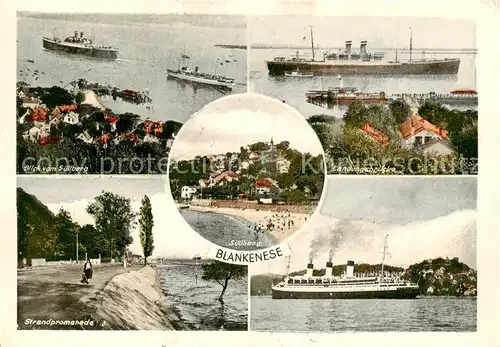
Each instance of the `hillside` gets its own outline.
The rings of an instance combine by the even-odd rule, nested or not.
[[[419,285],[422,295],[429,296],[477,296],[477,271],[460,262],[458,258],[449,259],[437,258],[413,264],[407,269],[403,278],[411,280]],[[264,296],[271,295],[271,289],[272,285],[279,283],[285,275],[273,274],[252,275],[250,294],[256,296]],[[357,264],[355,267],[355,273],[359,274],[372,275],[380,270],[380,264],[375,265],[365,264]],[[387,272],[401,273],[405,270],[403,268],[386,265],[384,268]],[[337,276],[343,272],[344,265],[335,265],[333,268],[333,274]],[[312,274],[316,276],[323,276],[326,269],[316,269]],[[307,270],[303,270],[290,273],[291,276],[304,275]]]
[[[27,193],[21,188],[17,188],[17,224],[19,261],[23,258],[31,258],[44,257],[54,252],[56,248],[58,236],[54,227],[56,220],[55,215],[41,202],[34,196]]]

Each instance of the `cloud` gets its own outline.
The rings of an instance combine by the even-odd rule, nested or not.
[[[238,95],[221,99],[206,107],[189,119],[179,132],[171,150],[171,157],[177,159],[190,159],[197,155],[218,154],[229,152],[239,151],[240,147],[261,141],[268,142],[272,139],[277,143],[289,140],[291,148],[304,152],[315,154],[323,154],[321,144],[314,131],[300,113],[291,107],[276,100],[261,96],[252,95],[244,98]]]
[[[385,235],[388,235],[389,250],[391,257],[387,260],[387,264],[405,267],[425,259],[440,257],[458,257],[463,262],[472,267],[476,268],[476,228],[477,212],[473,210],[460,210],[433,219],[412,222],[404,224],[379,224],[357,220],[341,220],[316,214],[312,219],[313,225],[308,225],[288,243],[291,249],[290,271],[305,269],[310,257],[310,244],[322,245],[315,254],[313,261],[315,268],[324,268],[325,264],[328,259],[330,250],[325,241],[332,237],[337,237],[338,242],[337,247],[333,255],[333,264],[345,264],[349,259],[359,263],[380,263],[382,256],[382,248]],[[269,272],[284,273],[286,269],[286,261],[282,260],[278,262],[257,265],[251,269],[252,273],[265,273]],[[324,228],[319,227],[324,222]]]

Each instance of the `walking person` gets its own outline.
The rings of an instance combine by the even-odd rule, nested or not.
[[[93,270],[92,267],[90,260],[87,260],[84,265],[83,273],[81,282],[84,283],[89,284],[89,279],[92,279]]]

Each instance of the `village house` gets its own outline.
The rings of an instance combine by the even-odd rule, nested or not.
[[[365,123],[360,129],[362,133],[375,142],[385,147],[389,146],[389,137],[369,123]]]
[[[265,195],[270,194],[274,195],[279,193],[279,188],[276,182],[273,180],[269,178],[262,178],[264,179],[260,179],[256,180],[255,186],[255,190],[257,195]]]
[[[238,180],[238,176],[235,172],[231,171],[226,171],[216,175],[212,175],[207,179],[202,179],[199,183],[201,187],[205,187],[210,188],[218,186],[223,186],[228,183],[233,181],[234,180]]]
[[[428,153],[436,153],[439,155],[447,155],[453,153],[453,151],[449,142],[448,133],[446,130],[437,127],[417,114],[414,114],[399,127],[399,131],[403,139],[403,147],[410,149],[421,149]]]
[[[198,189],[202,188],[201,187],[195,186],[183,186],[181,189],[181,198],[185,200],[189,200],[193,198],[196,194],[197,196]]]

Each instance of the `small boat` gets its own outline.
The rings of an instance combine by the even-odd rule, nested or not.
[[[308,78],[313,77],[313,73],[311,72],[305,72],[299,71],[297,68],[297,71],[292,71],[286,72],[284,73],[286,77],[297,77]]]

